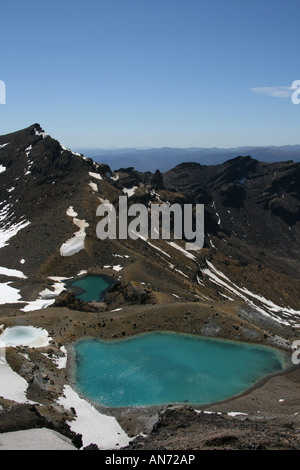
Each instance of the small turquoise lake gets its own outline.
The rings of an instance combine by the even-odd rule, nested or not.
[[[67,289],[73,291],[76,297],[86,302],[96,301],[100,301],[104,300],[107,289],[116,282],[110,278],[106,276],[100,275],[87,275],[70,281],[66,281]]]
[[[74,382],[78,391],[89,399],[104,407],[142,407],[178,403],[205,404],[220,401],[242,393],[251,387],[262,377],[282,371],[287,365],[286,356],[278,350],[258,345],[203,337],[193,335],[164,332],[153,332],[119,340],[84,339],[74,344]]]

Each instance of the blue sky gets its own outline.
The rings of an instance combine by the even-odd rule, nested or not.
[[[0,78],[6,85],[6,104],[0,104],[0,134],[11,132],[39,122],[45,131],[72,149],[83,147],[232,147],[242,145],[276,145],[299,144],[300,106],[292,104],[290,86],[294,80],[300,79],[299,54],[299,0],[247,0],[44,0],[39,2],[30,0],[6,0],[1,3],[0,47],[1,51]]]

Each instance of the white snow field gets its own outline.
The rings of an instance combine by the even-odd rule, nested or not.
[[[77,393],[67,384],[64,389],[64,397],[59,398],[58,403],[68,409],[72,407],[76,410],[77,418],[73,421],[69,421],[68,423],[74,432],[82,434],[83,448],[92,443],[96,444],[102,450],[120,449],[122,447],[127,445],[132,438],[129,438],[114,417],[105,415],[100,413],[89,403],[85,400],[79,397]]]
[[[60,248],[60,252],[61,256],[71,256],[76,253],[83,249],[84,249],[84,243],[86,234],[85,230],[89,225],[85,220],[81,220],[76,218],[77,214],[74,210],[72,206],[67,209],[66,213],[68,216],[73,217],[73,222],[78,228],[79,226],[79,231],[75,233],[73,237],[62,244]]]
[[[3,450],[77,450],[76,448],[69,439],[53,430],[45,428],[41,428],[39,429],[34,429],[4,433],[0,433],[0,451]]]

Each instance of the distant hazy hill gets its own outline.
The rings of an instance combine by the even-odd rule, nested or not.
[[[300,162],[300,145],[290,145],[277,147],[276,146],[262,147],[247,147],[225,148],[162,148],[136,149],[132,148],[107,150],[108,149],[76,149],[81,153],[89,157],[98,162],[110,164],[111,169],[116,170],[120,168],[133,167],[139,171],[149,171],[154,172],[157,168],[162,172],[168,171],[178,164],[189,161],[209,165],[221,164],[227,160],[240,156],[250,156],[260,161],[267,162],[276,162],[292,160],[295,162]]]

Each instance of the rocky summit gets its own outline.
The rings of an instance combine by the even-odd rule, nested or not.
[[[238,156],[219,165],[206,165],[185,162],[164,173],[139,172],[132,168],[121,168],[113,172],[105,162],[100,164],[67,148],[44,131],[38,123],[25,129],[0,137],[0,323],[3,329],[17,325],[31,325],[45,328],[51,337],[50,345],[40,349],[23,347],[7,348],[6,355],[11,368],[27,381],[26,398],[35,403],[34,410],[0,394],[2,422],[1,432],[36,427],[50,427],[76,440],[71,430],[75,412],[56,406],[65,386],[71,383],[71,366],[62,369],[55,366],[51,358],[63,355],[62,348],[69,348],[75,340],[84,337],[119,338],[147,331],[168,330],[269,345],[291,352],[293,342],[300,338],[300,199],[299,195],[300,164],[292,161],[265,163],[246,156]],[[204,245],[197,251],[186,250],[185,240],[120,237],[100,239],[97,233],[97,208],[102,204],[109,204],[118,209],[121,196],[127,196],[128,207],[139,203],[149,209],[155,204],[204,206]],[[65,280],[79,277],[84,274],[105,274],[114,280],[103,301],[82,302],[67,289]],[[294,410],[300,403],[292,396],[290,407],[278,405],[278,397],[266,392],[263,385],[259,393],[262,406],[270,400],[265,414],[279,421],[278,426],[290,423],[293,439],[289,440],[287,427],[278,447],[298,447],[294,435],[299,426]],[[232,426],[227,440],[228,422],[213,418],[211,426],[217,421],[221,429],[209,434],[209,447],[228,447],[241,441],[251,424]],[[121,414],[117,420],[131,436],[147,428],[153,417],[144,412]],[[131,448],[161,448],[157,435],[168,425],[176,435],[175,425],[160,415],[150,441],[141,436]],[[190,410],[176,411],[176,420],[182,423],[189,416],[189,425],[194,432],[200,417]],[[254,432],[261,427],[253,424],[252,448],[259,447],[260,443]],[[187,437],[179,433],[174,445],[184,447]],[[247,401],[242,404],[247,413],[255,413]],[[299,395],[300,381],[293,382],[295,396]],[[280,380],[280,391],[285,389],[283,377],[272,380]],[[211,423],[206,415],[205,430]]]

